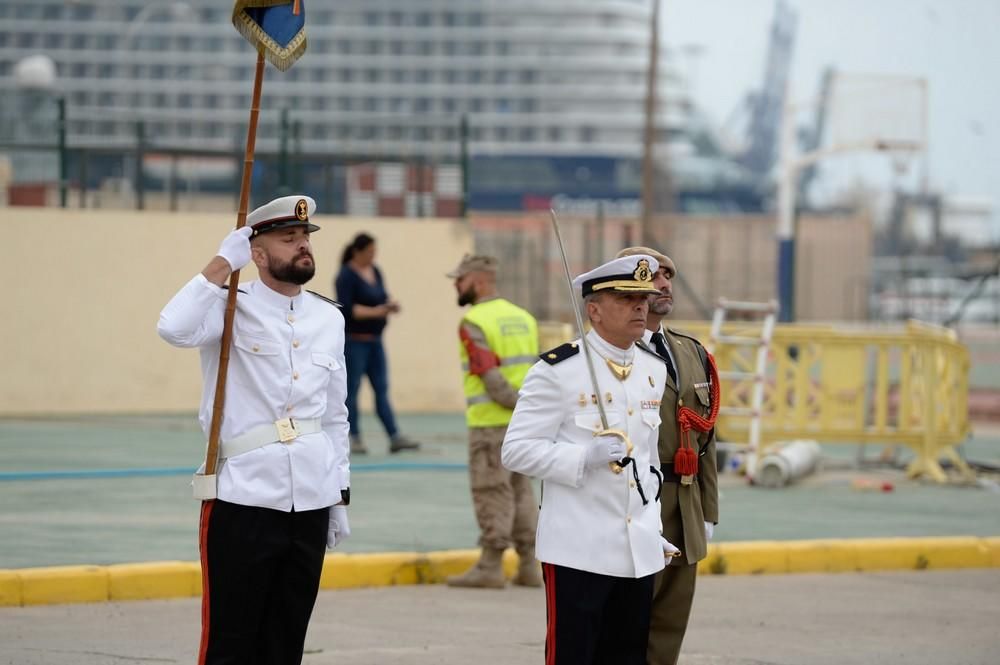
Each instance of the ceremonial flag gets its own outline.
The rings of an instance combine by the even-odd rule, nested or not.
[[[305,20],[304,0],[236,0],[232,16],[233,24],[240,33],[279,70],[284,71],[290,68],[305,51],[307,46],[304,26]]]
[[[281,71],[289,69],[306,50],[306,39],[304,25],[304,0],[236,0],[231,20],[235,27],[254,47],[257,54],[244,163],[236,228],[243,228],[246,219],[265,65],[265,58]],[[220,354],[204,472],[195,474],[193,482],[194,497],[208,502],[217,498],[217,472],[230,350],[232,338],[240,270],[235,270],[230,275],[220,348]]]

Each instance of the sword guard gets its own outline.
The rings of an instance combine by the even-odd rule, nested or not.
[[[626,454],[624,459],[630,459],[634,450],[634,446],[625,432],[621,430],[608,428],[594,433],[594,437],[601,436],[615,436],[623,440],[626,446]],[[614,474],[621,474],[626,466],[620,462],[610,462],[609,467]]]

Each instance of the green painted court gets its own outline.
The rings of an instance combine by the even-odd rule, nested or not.
[[[173,416],[94,416],[48,420],[0,420],[0,568],[197,559],[198,503],[191,498],[189,480],[205,445],[194,414]],[[858,446],[824,445],[824,470],[780,491],[751,487],[737,474],[721,475],[722,522],[716,531],[716,541],[894,536],[1000,535],[1000,490],[987,474],[981,487],[940,486],[906,480],[901,470],[867,465],[856,469]],[[373,454],[353,460],[351,520],[353,533],[344,552],[425,551],[475,547],[477,532],[468,493],[465,426],[461,415],[400,415],[401,430],[425,443],[419,454],[390,455],[377,422],[366,415],[362,428]],[[1000,465],[1000,427],[978,431],[963,449],[968,459]],[[859,491],[853,484],[858,478],[894,482],[893,492]],[[864,457],[875,459],[880,450],[869,448]]]

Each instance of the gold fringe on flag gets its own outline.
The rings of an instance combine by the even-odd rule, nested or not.
[[[307,46],[306,36],[304,27],[298,32],[288,45],[282,46],[263,30],[261,26],[246,13],[247,8],[258,9],[292,4],[290,0],[239,0],[235,3],[232,17],[233,25],[258,51],[263,53],[266,59],[281,71],[287,71],[304,53]]]

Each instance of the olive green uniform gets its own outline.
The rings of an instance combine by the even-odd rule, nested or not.
[[[664,473],[664,481],[660,500],[663,537],[681,549],[682,556],[674,558],[664,570],[656,576],[647,657],[649,665],[673,665],[677,661],[689,617],[695,589],[697,563],[707,555],[707,541],[704,522],[717,523],[719,518],[715,431],[707,433],[690,431],[690,441],[699,456],[699,471],[690,485],[682,485],[672,471],[672,462],[680,444],[676,409],[686,405],[706,417],[710,408],[709,379],[695,339],[667,328],[664,333],[675,363],[680,387],[668,376],[660,408],[661,423],[659,431],[658,450]]]

